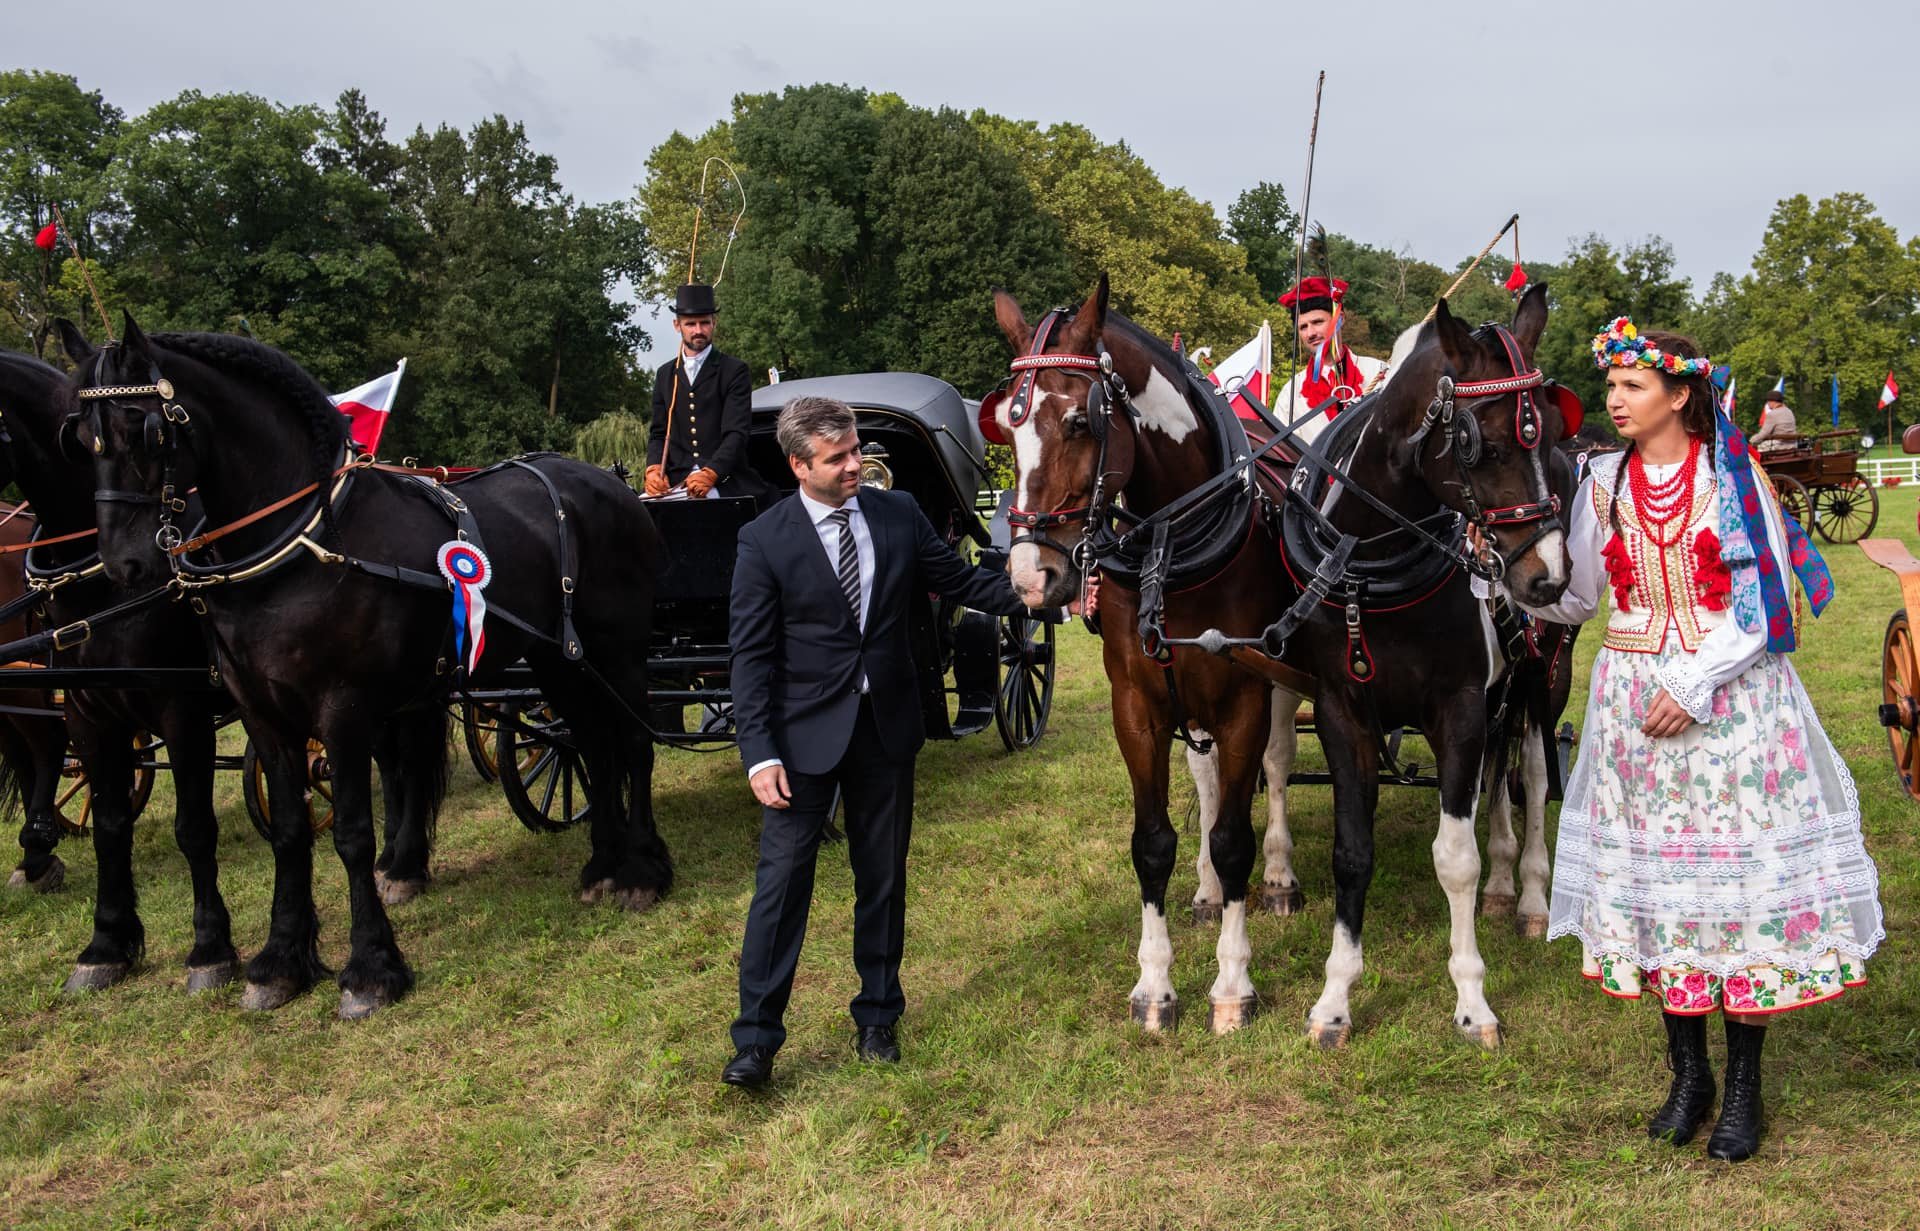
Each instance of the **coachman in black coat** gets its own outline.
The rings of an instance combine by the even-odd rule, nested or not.
[[[680,287],[674,305],[674,326],[681,343],[673,360],[657,369],[653,389],[647,458],[647,492],[657,496],[684,484],[691,496],[702,497],[715,488],[723,496],[763,496],[769,488],[752,469],[748,458],[751,382],[746,363],[711,346],[716,311],[712,286],[691,284]],[[703,357],[690,380],[687,369],[689,352]]]

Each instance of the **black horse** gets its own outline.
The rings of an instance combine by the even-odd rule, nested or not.
[[[55,666],[180,670],[190,685],[124,691],[91,687],[66,689],[64,706],[71,745],[92,791],[91,819],[98,872],[94,931],[66,985],[69,992],[101,989],[124,979],[144,953],[144,934],[132,872],[133,792],[139,735],[151,733],[164,739],[175,788],[175,837],[188,862],[194,895],[194,942],[186,958],[189,991],[207,990],[233,981],[239,970],[227,909],[218,889],[216,850],[218,825],[213,803],[215,723],[230,703],[224,692],[207,684],[207,650],[196,620],[183,602],[158,602],[91,626],[91,636],[55,653]],[[17,480],[40,517],[36,545],[27,555],[27,570],[44,588],[44,617],[55,628],[71,625],[134,596],[105,577],[94,538],[94,478],[91,458],[60,446],[69,379],[55,368],[23,355],[0,355],[0,395],[6,431],[0,442],[0,468]],[[28,798],[28,828],[53,829],[53,783],[41,778]],[[160,553],[149,542],[146,553],[157,563]]]
[[[376,877],[369,776],[378,741],[391,741],[402,764],[434,767],[400,775],[404,814],[433,813],[445,782],[444,705],[462,656],[456,654],[449,588],[436,570],[437,548],[458,539],[482,549],[499,581],[491,588],[476,685],[523,657],[582,754],[590,780],[592,852],[580,876],[585,901],[607,896],[634,910],[648,907],[671,886],[672,863],[651,816],[652,737],[641,719],[658,537],[640,500],[612,473],[561,457],[518,458],[449,487],[354,463],[345,420],[310,376],[279,351],[233,336],[187,333],[146,336],[130,318],[121,344],[83,355],[72,389],[77,444],[94,456],[101,552],[109,578],[135,589],[176,582],[203,616],[219,668],[266,772],[277,875],[269,940],[247,966],[246,1008],[275,1009],[323,977],[311,891],[312,835],[305,806],[308,738],[324,741],[334,774],[334,843],[348,875],[352,922],[350,959],[339,974],[341,1016],[362,1017],[408,992],[414,977],[396,943]],[[387,881],[425,879],[427,825],[391,825],[392,841],[381,859]],[[182,493],[196,485],[211,529],[181,544]]]

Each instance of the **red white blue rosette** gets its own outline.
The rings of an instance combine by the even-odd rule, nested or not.
[[[455,539],[442,545],[437,552],[437,565],[453,589],[453,619],[456,636],[456,654],[464,659],[469,675],[476,671],[484,646],[484,622],[486,606],[482,591],[492,578],[491,565],[484,553],[469,541]]]

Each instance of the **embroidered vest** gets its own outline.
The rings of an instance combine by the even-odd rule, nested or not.
[[[1707,633],[1728,619],[1726,610],[1709,610],[1697,599],[1702,586],[1695,543],[1702,530],[1718,530],[1718,506],[1714,473],[1709,453],[1702,451],[1685,528],[1672,544],[1662,547],[1645,532],[1626,482],[1621,483],[1619,501],[1614,500],[1614,483],[1623,454],[1596,464],[1593,487],[1594,513],[1606,539],[1611,540],[1614,525],[1632,568],[1633,583],[1624,606],[1615,599],[1603,643],[1609,649],[1652,654],[1662,651],[1670,626],[1677,631],[1683,649],[1690,653],[1698,651]]]

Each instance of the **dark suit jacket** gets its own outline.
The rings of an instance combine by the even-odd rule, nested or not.
[[[751,381],[744,361],[713,349],[702,364],[695,382],[687,382],[680,355],[658,369],[654,382],[647,459],[647,465],[663,465],[670,482],[677,485],[694,469],[707,466],[719,475],[718,489],[723,496],[757,496],[768,490],[763,480],[752,470],[747,456],[751,413]],[[671,417],[672,440],[666,439]]]
[[[861,676],[865,674],[884,751],[894,759],[910,759],[926,741],[908,635],[911,605],[930,590],[994,615],[1028,614],[1006,575],[967,564],[937,535],[910,494],[862,488],[857,501],[874,540],[874,574],[866,629],[859,629],[819,536],[797,494],[788,496],[740,531],[731,597],[731,685],[739,749],[746,767],[778,757],[790,770],[821,775],[832,770],[845,753],[858,712]]]

